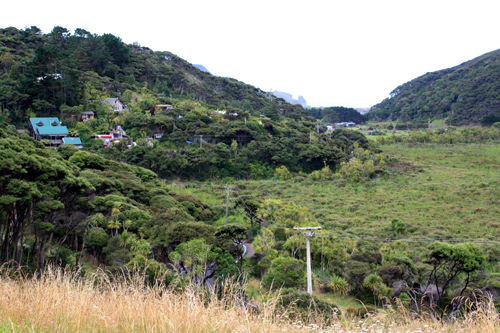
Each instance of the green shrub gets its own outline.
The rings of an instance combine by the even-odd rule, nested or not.
[[[281,290],[277,308],[278,311],[282,313],[286,311],[290,319],[305,319],[311,316],[320,316],[326,319],[331,318],[334,312],[338,312],[338,307],[321,300],[315,296],[313,296],[304,291],[292,288],[285,288]]]

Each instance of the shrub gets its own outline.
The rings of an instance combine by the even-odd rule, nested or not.
[[[291,178],[291,174],[287,167],[283,165],[280,167],[275,169],[274,177],[278,178],[280,180],[287,180]]]
[[[285,288],[281,290],[277,308],[278,311],[283,312],[287,311],[290,318],[293,319],[306,318],[311,315],[321,316],[325,319],[331,318],[334,311],[338,311],[337,307],[319,299],[315,296],[310,295],[306,292],[291,288]]]
[[[273,286],[283,287],[287,288],[292,287],[303,287],[306,283],[306,265],[304,261],[289,257],[280,257],[271,261],[270,268],[263,277],[264,285],[268,287]]]

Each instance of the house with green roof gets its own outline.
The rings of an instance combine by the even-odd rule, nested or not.
[[[78,137],[64,137],[62,140],[62,145],[71,145],[79,149],[83,148],[83,145],[80,138]]]
[[[61,123],[57,117],[49,117],[47,118],[30,118],[28,128],[30,136],[34,138],[39,141],[44,140],[48,140],[50,146],[54,146],[57,147],[62,144],[62,139],[70,135],[66,126],[62,126]]]

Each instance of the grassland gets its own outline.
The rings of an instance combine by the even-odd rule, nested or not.
[[[406,224],[405,238],[429,240],[437,239],[450,240],[500,241],[499,229],[500,225],[500,145],[495,144],[440,145],[436,144],[424,144],[414,145],[398,144],[382,146],[382,150],[389,155],[392,162],[388,164],[388,175],[375,180],[358,183],[351,183],[343,181],[314,181],[307,178],[296,178],[290,181],[244,181],[237,184],[241,190],[241,194],[253,195],[261,199],[270,198],[290,201],[307,207],[324,228],[334,234],[373,237],[393,237],[390,229],[392,219],[398,218]],[[215,204],[221,205],[225,204],[225,192],[222,188],[205,184],[198,184],[193,187],[178,187],[174,190],[181,192],[189,192]],[[232,215],[238,215],[239,211],[231,210]]]
[[[500,145],[496,143],[483,144],[398,144],[381,146],[383,152],[389,155],[388,174],[378,179],[357,183],[350,183],[342,180],[326,181],[314,181],[305,177],[299,177],[286,181],[243,181],[236,184],[242,192],[231,196],[232,201],[239,195],[251,195],[263,200],[269,198],[290,201],[309,208],[315,218],[331,235],[368,240],[400,239],[411,244],[415,250],[423,248],[433,241],[458,242],[471,241],[481,246],[487,251],[495,250],[500,244]],[[225,192],[223,188],[207,184],[196,184],[196,186],[170,187],[175,190],[200,196],[216,205],[225,206]],[[395,218],[404,223],[404,233],[395,235],[390,225]],[[230,206],[230,219],[242,222],[243,212]],[[486,269],[491,272],[500,272],[500,265],[492,263]]]
[[[500,146],[496,145],[422,145],[411,147],[395,145],[383,147],[384,151],[393,157],[394,162],[389,166],[390,177],[357,184],[351,184],[337,181],[320,183],[307,180],[298,183],[286,182],[258,182],[244,183],[245,192],[294,202],[309,208],[320,223],[333,233],[384,237],[390,236],[390,221],[395,218],[402,220],[407,226],[406,237],[423,237],[445,239],[477,239],[500,240],[498,233],[500,206]]]

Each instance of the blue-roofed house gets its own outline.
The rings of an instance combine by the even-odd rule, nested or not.
[[[83,145],[80,138],[78,137],[64,137],[62,140],[62,145],[71,145],[79,149],[83,148]]]
[[[62,144],[62,139],[70,135],[66,126],[62,126],[61,123],[57,117],[48,117],[46,118],[30,118],[28,128],[30,136],[34,138],[39,141],[44,140],[48,140],[50,146],[54,146],[56,147]]]

